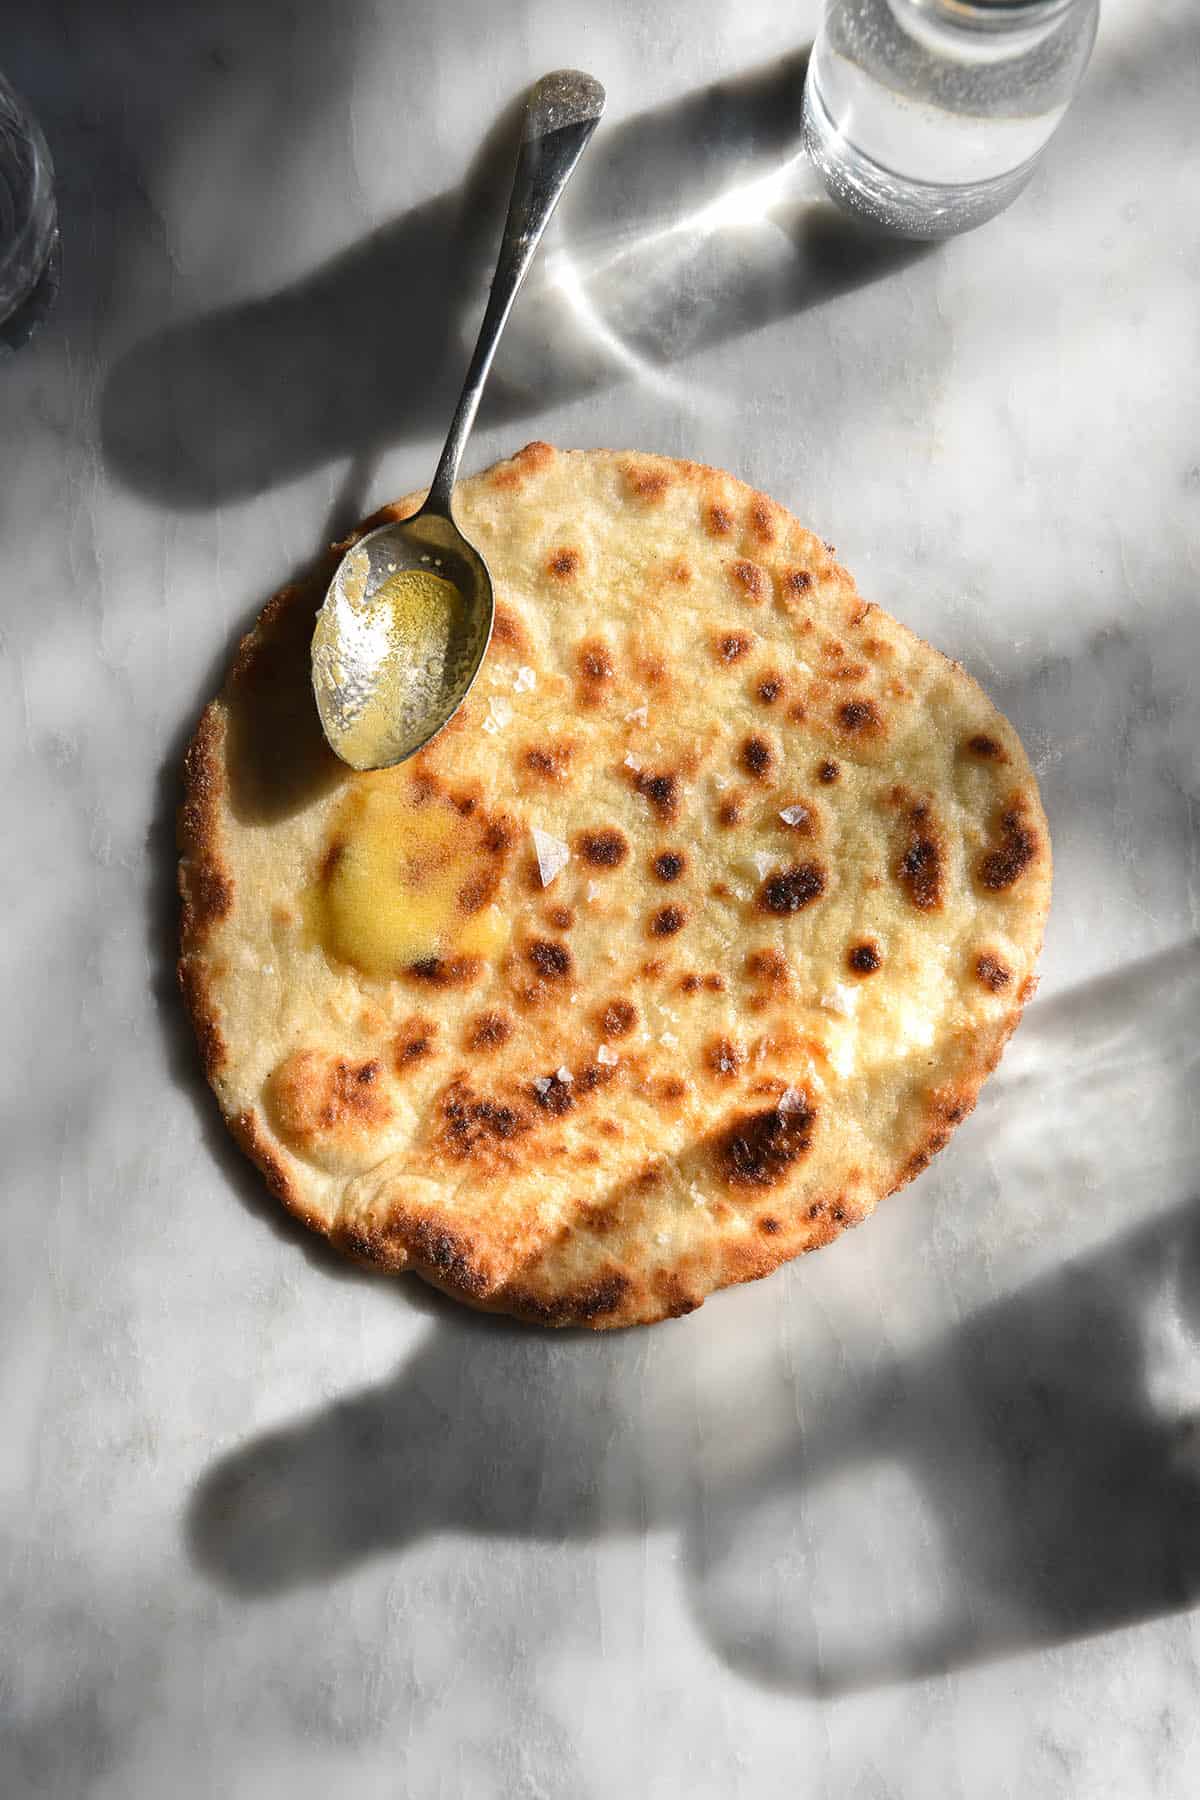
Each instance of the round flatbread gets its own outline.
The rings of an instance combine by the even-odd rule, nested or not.
[[[182,988],[228,1126],[287,1207],[354,1256],[386,1270],[411,1269],[465,1302],[548,1324],[611,1327],[687,1313],[719,1286],[757,1277],[836,1236],[922,1169],[969,1111],[1029,996],[1051,888],[1050,841],[1035,782],[1017,735],[966,673],[861,596],[829,548],[765,496],[718,470],[643,454],[561,452],[540,442],[459,487],[455,514],[492,569],[497,599],[495,635],[475,689],[449,728],[407,765],[356,775],[324,745],[312,696],[308,653],[315,615],[340,550],[266,606],[189,747],[181,822]],[[414,497],[369,523],[415,510]]]

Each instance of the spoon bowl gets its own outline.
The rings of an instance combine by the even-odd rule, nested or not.
[[[486,654],[494,617],[494,593],[486,563],[453,521],[452,496],[457,472],[503,327],[560,195],[603,112],[606,96],[600,83],[580,71],[560,70],[541,78],[529,95],[509,208],[490,295],[460,400],[425,504],[413,518],[380,527],[357,540],[340,562],[317,619],[312,646],[312,685],[323,730],[336,755],[359,771],[393,766],[411,756],[441,730],[465,700]]]
[[[359,538],[342,558],[317,619],[312,652],[314,694],[324,734],[341,759],[358,769],[390,767],[412,756],[447,724],[470,692],[490,641],[495,609],[492,581],[484,559],[445,514],[424,510],[407,520],[385,524]],[[422,684],[397,690],[388,672],[389,660],[405,653],[395,645],[386,617],[374,619],[372,601],[396,574],[407,571],[439,577],[454,589],[444,608],[444,634],[431,639],[432,666]],[[379,694],[393,699],[385,720],[365,738],[361,727],[366,711]]]

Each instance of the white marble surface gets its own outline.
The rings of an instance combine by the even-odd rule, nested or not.
[[[2,57],[39,108],[61,168],[66,282],[54,321],[0,372],[4,775],[4,1246],[0,1285],[0,1790],[6,1797],[477,1796],[1185,1796],[1200,1781],[1200,1453],[1200,1249],[1196,1103],[1200,874],[1197,356],[1200,21],[1192,0],[1109,0],[1087,86],[1028,195],[980,233],[914,258],[849,244],[796,170],[756,187],[793,149],[796,61],[817,9],[773,0],[639,0],[130,6],[10,7]],[[421,481],[475,309],[502,167],[477,144],[530,77],[565,61],[596,70],[612,110],[556,239],[556,285],[531,295],[472,454],[477,465],[533,436],[681,452],[746,474],[832,538],[867,592],[968,665],[1013,715],[1041,769],[1058,865],[1042,992],[977,1113],[927,1175],[836,1248],[668,1327],[606,1339],[532,1334],[339,1267],[281,1223],[225,1144],[178,1015],[170,967],[171,820],[180,747],[238,629],[335,520]]]

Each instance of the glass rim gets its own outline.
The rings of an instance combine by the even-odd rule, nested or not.
[[[988,27],[1023,22],[1029,23],[1044,21],[1060,13],[1064,13],[1079,4],[1081,0],[901,0],[919,12],[940,14],[947,19],[974,26]]]

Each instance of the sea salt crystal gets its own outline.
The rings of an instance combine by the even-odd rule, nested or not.
[[[837,981],[828,994],[821,996],[820,1004],[825,1009],[841,1016],[850,1016],[858,1005],[859,992]]]
[[[775,864],[775,858],[768,852],[759,850],[754,852],[751,859],[754,865],[760,880],[765,878]]]
[[[615,1066],[619,1060],[619,1056],[605,1045],[601,1045],[598,1049],[596,1054],[598,1063],[607,1066]]]
[[[516,693],[531,691],[536,687],[537,681],[536,671],[531,667],[523,665],[517,669],[513,682],[513,688]]]
[[[802,1110],[804,1105],[803,1095],[794,1087],[789,1085],[780,1097],[777,1107],[778,1112],[784,1113]]]
[[[514,715],[510,701],[502,695],[493,694],[489,699],[489,715],[483,722],[483,729],[493,735],[510,724]]]
[[[677,1047],[679,1041],[677,1035],[669,1031],[664,1031],[660,1036],[660,1042],[665,1048],[672,1049]]]
[[[552,1077],[542,1076],[534,1080],[533,1085],[536,1091],[543,1096],[549,1091],[553,1084]]]
[[[730,784],[730,778],[723,774],[714,774],[712,778],[714,788],[720,791],[726,790]]]
[[[809,819],[809,809],[802,805],[789,805],[780,811],[779,816],[784,823],[790,826],[798,826],[804,824]]]
[[[636,723],[645,726],[648,720],[648,706],[645,703],[627,713],[625,717],[626,722]]]
[[[641,765],[638,759],[631,752],[627,752],[623,760],[624,766],[635,772],[640,771]]]
[[[534,826],[532,834],[542,887],[549,886],[570,860],[570,847],[562,840]]]
[[[563,1065],[556,1072],[556,1079],[563,1085],[569,1086],[573,1084],[573,1075],[569,1068]]]

